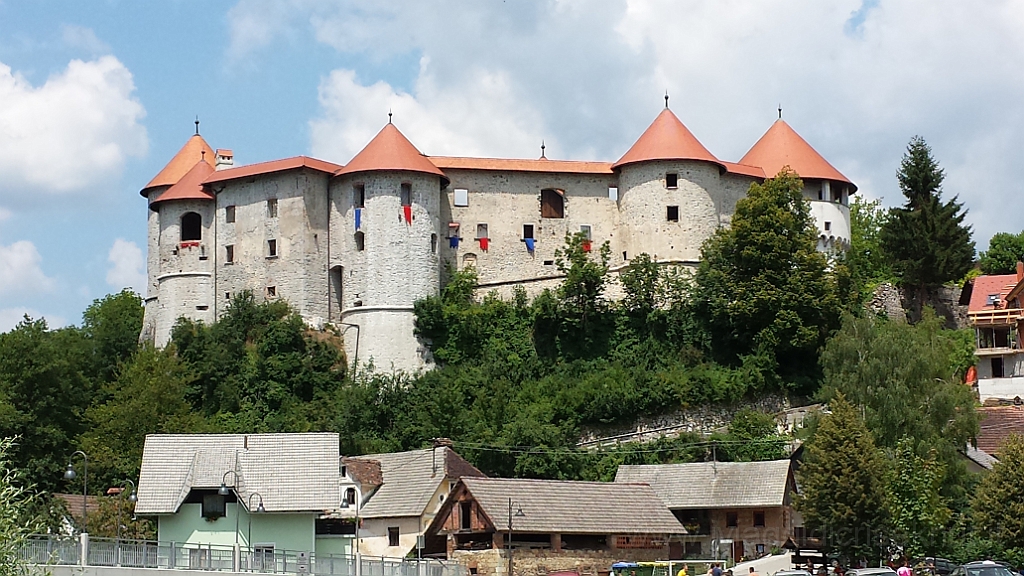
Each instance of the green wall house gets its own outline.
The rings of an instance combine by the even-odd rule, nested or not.
[[[354,523],[341,501],[342,480],[339,463],[339,436],[331,433],[307,433],[303,434],[265,434],[149,435],[146,439],[138,486],[136,514],[157,517],[159,541],[181,544],[238,545],[243,550],[252,548],[263,553],[274,551],[313,552],[317,555],[351,553]]]

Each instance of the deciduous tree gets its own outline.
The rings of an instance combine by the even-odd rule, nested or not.
[[[992,471],[983,478],[977,489],[972,504],[973,521],[978,532],[986,535],[1006,549],[1016,550],[1016,555],[1020,556],[1024,548],[1024,516],[1021,512],[1024,508],[1024,437],[1014,434],[1008,437],[998,454],[998,461],[994,465]]]
[[[908,557],[918,557],[937,554],[945,543],[944,532],[952,513],[939,492],[946,473],[933,452],[922,458],[915,451],[915,441],[906,438],[898,443],[893,453],[892,464],[886,479],[887,508],[889,513],[892,537]]]
[[[1013,234],[1001,232],[992,236],[989,243],[989,249],[980,254],[979,262],[982,272],[986,274],[1010,274],[1015,272],[1017,262],[1024,261],[1024,232]]]

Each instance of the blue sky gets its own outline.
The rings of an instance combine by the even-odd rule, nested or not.
[[[894,175],[906,143],[915,133],[924,136],[947,172],[946,195],[958,194],[969,210],[979,248],[997,231],[1021,231],[1022,194],[1017,170],[1024,159],[1024,41],[1024,5],[1015,2],[932,0],[794,0],[780,1],[699,0],[399,1],[241,0],[237,2],[0,1],[0,331],[11,328],[25,312],[57,325],[79,322],[82,310],[94,299],[125,286],[143,287],[146,207],[138,192],[190,136],[197,114],[204,137],[215,147],[231,148],[241,164],[307,153],[344,164],[381,126],[392,108],[396,123],[424,153],[535,158],[544,139],[549,157],[615,160],[656,116],[667,88],[675,112],[714,154],[736,161],[770,125],[781,102],[786,120],[868,196],[890,205],[901,202]]]

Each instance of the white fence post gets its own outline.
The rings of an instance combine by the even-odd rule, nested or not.
[[[89,534],[83,531],[80,535],[80,565],[84,567],[88,565]]]

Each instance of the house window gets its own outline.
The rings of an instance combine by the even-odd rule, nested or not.
[[[618,188],[614,186],[608,186],[608,198],[613,201],[618,201]]]
[[[666,187],[670,189],[674,189],[678,187],[678,173],[667,173],[665,179]]]
[[[353,207],[358,208],[363,208],[365,204],[365,184],[354,184],[353,187]]]
[[[396,547],[400,545],[400,536],[399,527],[388,527],[388,536],[389,546]]]
[[[561,191],[553,189],[543,189],[541,192],[541,218],[564,218],[564,197]]]
[[[591,237],[592,233],[592,230],[590,225],[580,225],[580,232],[583,236],[585,241],[589,241],[593,238]]]
[[[471,530],[472,526],[472,502],[460,502],[460,529],[465,530]]]
[[[225,206],[225,221],[228,223],[235,223],[235,205]]]
[[[738,527],[738,512],[726,512],[726,527]]]
[[[189,241],[196,241],[201,240],[201,236],[202,220],[200,214],[193,212],[188,212],[182,215],[180,225],[180,239],[182,242]]]
[[[275,554],[275,546],[272,544],[256,544],[253,548],[254,558],[252,570],[263,572],[276,571]]]
[[[226,245],[225,248],[226,251],[225,258],[226,263],[229,264],[234,263],[234,245]]]
[[[523,224],[523,239],[534,239],[534,224]]]
[[[684,543],[684,555],[689,558],[698,558],[702,557],[702,543],[699,541],[691,542],[689,541]]]
[[[268,250],[267,253],[267,257],[273,258],[278,256],[278,248],[276,239],[269,239],[267,242],[267,246]]]
[[[679,221],[679,206],[667,206],[667,221],[675,222]]]
[[[269,218],[276,218],[278,215],[278,203],[277,199],[267,199],[267,214]]]
[[[346,490],[345,499],[349,506],[354,506],[356,503],[356,490],[353,488],[349,488]]]
[[[454,191],[454,205],[457,207],[468,207],[469,203],[468,196],[468,190],[456,188]]]
[[[203,496],[201,511],[202,517],[208,520],[213,520],[225,516],[225,497],[218,494],[207,494]]]
[[[477,223],[476,239],[484,239],[489,238],[488,233],[488,223]]]
[[[343,464],[340,468],[340,474],[342,478],[347,478],[347,466]]]
[[[765,512],[761,511],[755,511],[753,514],[753,527],[765,527]]]
[[[829,221],[825,221],[824,224],[824,231],[829,232],[827,231],[831,231],[831,222]]]
[[[402,183],[400,188],[401,202],[401,206],[411,206],[411,183]]]
[[[991,360],[991,369],[993,378],[1000,378],[1004,377],[1004,363],[1002,357],[992,357]]]
[[[365,248],[365,234],[361,231],[355,233],[354,238],[355,243],[357,251],[363,251]]]
[[[266,289],[266,293],[267,297],[277,297],[276,286],[268,286]]]

